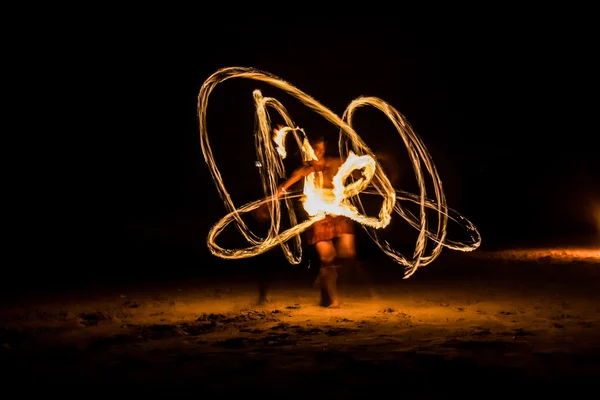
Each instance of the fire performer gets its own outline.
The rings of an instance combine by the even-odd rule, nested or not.
[[[317,221],[305,233],[305,238],[308,245],[314,245],[320,261],[319,275],[316,283],[320,287],[321,297],[320,305],[324,307],[336,308],[340,306],[337,288],[339,271],[341,267],[359,267],[356,262],[356,250],[354,226],[354,221],[345,216],[327,215],[324,219]],[[276,194],[276,198],[280,197],[293,185],[312,173],[322,173],[322,185],[321,190],[333,190],[333,179],[342,164],[341,158],[326,156],[326,141],[322,136],[311,141],[311,146],[317,159],[304,162],[302,166],[296,169],[287,180],[280,185]],[[268,207],[262,207],[258,213],[259,219],[268,219],[269,215]],[[266,288],[262,287],[261,298],[266,296]],[[354,173],[354,177],[361,174],[358,170]],[[281,127],[274,128],[274,133],[278,131]]]

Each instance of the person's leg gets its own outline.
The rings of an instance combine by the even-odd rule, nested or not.
[[[274,279],[274,269],[272,265],[276,262],[269,257],[264,255],[256,260],[255,268],[256,272],[258,287],[258,304],[263,305],[271,302],[269,295],[270,290]]]
[[[342,284],[345,283],[357,283],[366,288],[367,294],[368,296],[372,296],[372,291],[370,279],[367,274],[361,262],[357,258],[355,234],[345,233],[338,236],[335,244],[336,250],[341,266],[340,271]]]
[[[267,253],[259,256],[250,261],[251,265],[253,265],[257,281],[258,295],[258,304],[263,305],[271,302],[269,295],[270,290],[274,277],[274,269],[273,265],[277,264],[272,255]],[[258,230],[264,230],[268,223],[270,223],[270,203],[265,203],[257,209],[252,212],[257,222],[255,228]],[[254,225],[250,229],[254,231]]]
[[[337,239],[336,250],[338,257],[345,259],[352,259],[356,258],[356,253],[355,234],[345,233],[340,235]]]
[[[337,267],[336,262],[337,256],[335,246],[331,240],[326,240],[315,243],[315,248],[319,256],[320,262],[319,278],[318,279],[321,292],[321,300],[320,305],[327,307],[339,307],[339,300],[337,294]]]
[[[266,278],[265,276],[261,276],[260,278],[259,276],[258,287],[259,293],[258,302],[256,302],[260,305],[263,305],[271,302],[270,297],[269,299],[268,294],[270,287],[270,283]]]

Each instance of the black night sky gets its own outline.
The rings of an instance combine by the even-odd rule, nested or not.
[[[64,214],[44,217],[53,221],[45,225],[51,238],[38,245],[47,250],[45,254],[69,270],[83,264],[107,270],[146,271],[149,264],[169,260],[177,274],[200,263],[219,262],[209,255],[204,240],[210,228],[225,212],[200,151],[196,112],[197,95],[204,80],[221,67],[246,66],[268,71],[293,84],[340,115],[352,99],[362,95],[381,97],[405,115],[430,151],[440,172],[449,204],[476,224],[487,248],[578,240],[596,233],[591,211],[600,198],[592,124],[588,124],[593,104],[586,99],[595,78],[589,37],[552,30],[520,31],[403,31],[396,17],[317,17],[282,24],[269,16],[245,22],[233,19],[214,28],[122,27],[122,33],[90,39],[81,70],[75,72],[87,118],[82,124],[78,151],[60,148],[62,175],[52,185],[57,198],[72,198],[58,203]],[[235,174],[253,170],[254,149],[250,146],[253,128],[252,90],[256,88],[285,102],[285,97],[275,89],[251,82],[239,80],[220,85],[210,99],[209,130],[219,166],[228,171],[228,188],[244,202],[252,199],[253,182],[235,183]],[[298,124],[310,130],[329,129],[300,107],[289,104],[288,108]],[[385,138],[370,136],[366,129],[359,132],[374,150],[387,150]],[[402,180],[413,175],[400,160]],[[223,143],[235,146],[227,156],[223,149]],[[235,169],[227,168],[232,159]]]

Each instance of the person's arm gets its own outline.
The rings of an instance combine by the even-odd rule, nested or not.
[[[273,201],[278,200],[287,190],[290,187],[301,179],[308,174],[306,171],[307,167],[301,167],[294,171],[290,177],[290,178],[278,186],[278,188],[272,200]],[[260,207],[253,211],[254,216],[261,222],[265,222],[269,220],[272,201],[263,203]]]
[[[311,167],[304,166],[295,170],[289,178],[279,186],[276,194],[277,198],[278,198],[293,185],[300,180],[308,175],[311,171]]]

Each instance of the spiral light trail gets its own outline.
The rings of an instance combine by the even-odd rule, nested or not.
[[[385,101],[375,97],[360,97],[351,102],[341,118],[308,95],[289,83],[267,72],[245,67],[229,67],[218,70],[205,81],[200,90],[197,103],[201,149],[220,196],[223,200],[228,213],[211,228],[207,240],[208,247],[213,255],[226,259],[248,258],[261,254],[277,246],[281,247],[287,260],[294,265],[300,263],[302,258],[301,233],[310,228],[313,223],[324,218],[327,214],[344,215],[359,223],[384,253],[405,268],[404,279],[409,278],[420,267],[431,263],[438,257],[443,247],[461,251],[473,251],[481,245],[481,237],[475,226],[458,212],[447,207],[441,180],[430,155],[422,141],[401,114]],[[226,188],[210,147],[207,129],[207,116],[208,98],[217,85],[232,78],[243,78],[267,83],[286,92],[339,128],[339,152],[344,162],[334,178],[334,189],[323,189],[319,181],[320,173],[312,173],[305,178],[303,192],[287,192],[280,198],[276,197],[279,182],[286,174],[283,160],[287,155],[285,140],[288,134],[292,133],[300,149],[304,162],[316,158],[304,131],[298,128],[283,105],[276,98],[264,97],[258,89],[253,92],[257,123],[255,135],[257,159],[262,167],[261,180],[265,198],[248,203],[238,208],[234,204]],[[400,135],[407,149],[419,186],[419,194],[411,194],[394,188],[373,153],[351,125],[355,110],[366,106],[374,107],[388,117]],[[377,231],[388,226],[394,211],[419,232],[414,252],[410,258],[393,249],[389,243],[379,238]],[[265,238],[260,238],[249,229],[242,219],[242,215],[269,203],[271,225]],[[215,243],[219,235],[232,222],[251,246],[239,249],[227,249]],[[383,202],[377,216],[367,216],[358,193],[381,196]],[[449,219],[459,225],[469,233],[470,241],[453,241],[447,239],[447,225]],[[273,136],[269,108],[280,115],[287,125]],[[292,199],[301,198],[309,219],[299,222],[295,213]],[[438,215],[435,230],[429,230],[426,209],[434,209]],[[400,201],[409,201],[419,205],[419,216],[414,215],[400,205]],[[291,227],[281,233],[282,202],[289,216]],[[432,179],[435,201],[427,197],[425,172]],[[362,170],[363,177],[345,185],[345,179],[356,169]],[[428,239],[435,243],[430,251],[426,251]]]

